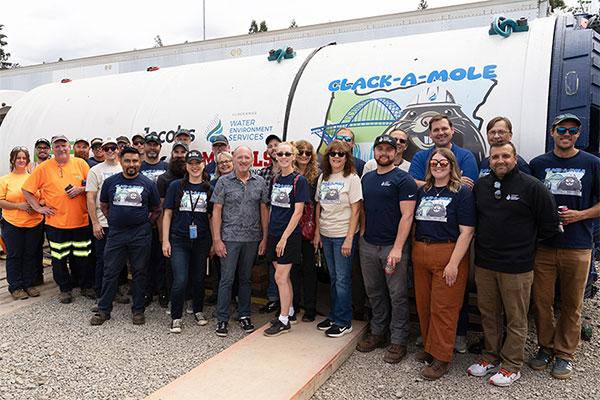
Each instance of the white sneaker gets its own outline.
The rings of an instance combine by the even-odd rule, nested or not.
[[[511,372],[503,368],[499,368],[501,369],[489,379],[489,383],[496,386],[505,387],[510,386],[514,382],[520,378],[521,376],[520,372]]]
[[[482,359],[476,363],[472,364],[467,370],[468,375],[478,377],[482,377],[494,371],[498,367]]]
[[[202,312],[198,312],[194,314],[195,319],[198,325],[203,326],[207,324],[208,324],[208,320],[207,320]]]
[[[187,300],[189,301],[186,301],[186,313],[192,315],[190,314],[194,314],[193,309],[193,304],[191,300]]]
[[[173,333],[181,333],[182,329],[181,328],[181,319],[175,319],[171,321],[170,332]]]
[[[467,340],[466,336],[456,336],[455,342],[455,346],[454,347],[456,352],[460,354],[465,354],[467,350]]]

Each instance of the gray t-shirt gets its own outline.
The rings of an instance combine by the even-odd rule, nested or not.
[[[122,167],[120,163],[110,165],[105,162],[102,162],[92,167],[88,173],[86,184],[86,192],[97,192],[96,199],[96,214],[101,227],[108,228],[108,222],[101,210],[100,205],[100,195],[103,183],[107,178],[115,174],[122,172]]]
[[[235,172],[220,177],[217,182],[211,198],[211,202],[223,205],[222,212],[221,236],[222,240],[238,242],[259,241],[262,239],[261,217],[260,207],[261,203],[267,204],[269,200],[267,185],[262,177],[252,174],[247,182],[244,183],[236,177]]]

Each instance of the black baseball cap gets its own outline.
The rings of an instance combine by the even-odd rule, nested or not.
[[[151,133],[147,135],[146,135],[144,139],[146,143],[153,142],[157,143],[160,145],[162,144],[160,139],[158,135],[155,133]]]
[[[128,137],[126,136],[120,136],[116,138],[117,143],[118,143],[122,142],[127,144],[128,146],[130,143],[130,141]]]
[[[175,137],[177,137],[181,135],[186,135],[190,137],[191,137],[191,134],[189,130],[188,129],[180,128],[180,130],[179,128],[175,134]]]
[[[96,145],[98,145],[102,146],[103,142],[103,139],[98,137],[91,139],[91,145],[92,147]]]
[[[228,145],[229,143],[227,137],[224,135],[217,135],[210,138],[210,141],[212,145],[219,144],[224,144]]]
[[[274,139],[275,139],[281,143],[282,141],[280,137],[278,135],[274,134],[269,134],[265,140],[265,144],[268,145],[268,143]]]
[[[37,147],[38,144],[45,144],[50,147],[51,145],[50,141],[48,139],[44,138],[40,138],[36,140],[34,147]]]
[[[552,127],[554,127],[562,122],[570,120],[575,122],[580,128],[581,124],[581,120],[575,115],[571,113],[565,113],[556,116],[552,124]]]
[[[172,149],[173,151],[178,146],[180,146],[184,148],[186,152],[189,151],[189,147],[186,143],[181,141],[178,141],[173,144]]]
[[[397,142],[395,138],[391,136],[387,135],[380,135],[375,139],[373,147],[375,147],[380,144],[387,144],[396,148],[397,144]]]
[[[190,150],[186,155],[186,159],[185,157],[186,163],[192,162],[190,161],[198,161],[202,162],[204,159],[199,151],[195,150]]]

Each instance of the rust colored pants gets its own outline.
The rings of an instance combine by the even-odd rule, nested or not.
[[[453,286],[449,287],[443,277],[443,272],[455,247],[455,243],[428,243],[413,241],[412,255],[416,304],[425,351],[439,361],[448,362],[452,361],[457,324],[464,297],[469,271],[469,252],[464,256],[459,265],[457,279]]]
[[[538,344],[561,358],[572,361],[579,342],[581,325],[581,315],[583,303],[583,296],[590,266],[591,249],[561,249],[539,246],[536,255],[534,269],[533,292],[533,302],[536,315],[536,326],[538,337]],[[560,284],[560,306],[561,310],[559,319],[555,321],[554,312],[555,284],[558,276]]]

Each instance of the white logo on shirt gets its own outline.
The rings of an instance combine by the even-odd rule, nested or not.
[[[520,200],[520,196],[517,194],[509,194],[506,196],[506,200],[511,200],[515,201]]]
[[[389,181],[383,181],[381,184],[382,187],[389,187],[391,186],[391,182]]]

